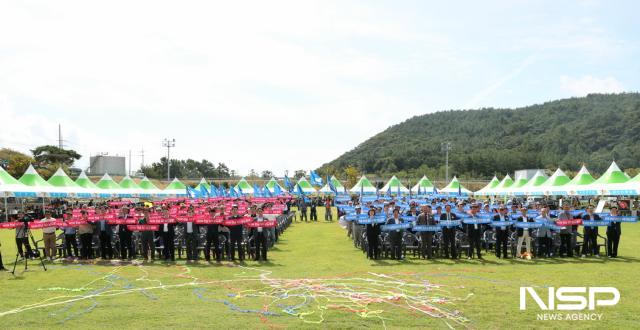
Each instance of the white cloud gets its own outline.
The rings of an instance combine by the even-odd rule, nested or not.
[[[564,75],[560,77],[560,87],[571,96],[584,96],[590,93],[619,93],[625,91],[622,85],[618,80],[613,77],[597,78],[590,75],[586,75],[579,78],[575,78]]]

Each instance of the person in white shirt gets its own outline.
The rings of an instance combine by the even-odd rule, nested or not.
[[[56,227],[55,225],[56,219],[52,217],[50,211],[45,211],[45,218],[41,219],[41,222],[51,223],[51,226],[45,227],[42,228],[44,245],[44,251],[45,257],[52,261],[53,261],[54,257],[56,254]]]

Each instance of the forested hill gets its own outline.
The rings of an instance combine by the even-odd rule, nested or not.
[[[584,163],[595,173],[603,173],[614,158],[621,168],[640,168],[640,93],[620,94],[593,94],[586,97],[560,100],[514,109],[501,109],[487,108],[478,110],[444,111],[414,117],[391,127],[367,140],[352,150],[318,169],[325,173],[339,173],[349,166],[353,166],[364,172],[382,175],[396,174],[412,176],[431,175],[442,175],[444,164],[444,154],[441,150],[441,142],[450,140],[453,149],[450,155],[450,173],[469,178],[488,178],[497,173],[503,175],[518,169],[531,168],[565,169],[576,170]]]

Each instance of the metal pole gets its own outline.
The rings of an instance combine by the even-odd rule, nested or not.
[[[175,147],[175,139],[170,139],[172,140],[166,139],[163,142],[163,146],[166,147],[167,147],[167,181],[170,181],[170,149],[171,147]]]

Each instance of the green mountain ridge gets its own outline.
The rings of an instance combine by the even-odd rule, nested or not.
[[[400,174],[413,175],[440,175],[444,167],[444,154],[441,150],[441,142],[450,141],[454,147],[449,156],[450,174],[464,177],[490,178],[495,174],[503,175],[519,169],[537,168],[578,170],[584,162],[593,173],[603,173],[613,159],[623,168],[640,168],[640,93],[624,93],[619,94],[591,94],[585,97],[565,99],[513,109],[484,108],[477,110],[453,110],[437,112],[413,117],[390,127],[318,169],[324,173],[338,173],[348,166],[353,166],[364,172],[382,175]]]

